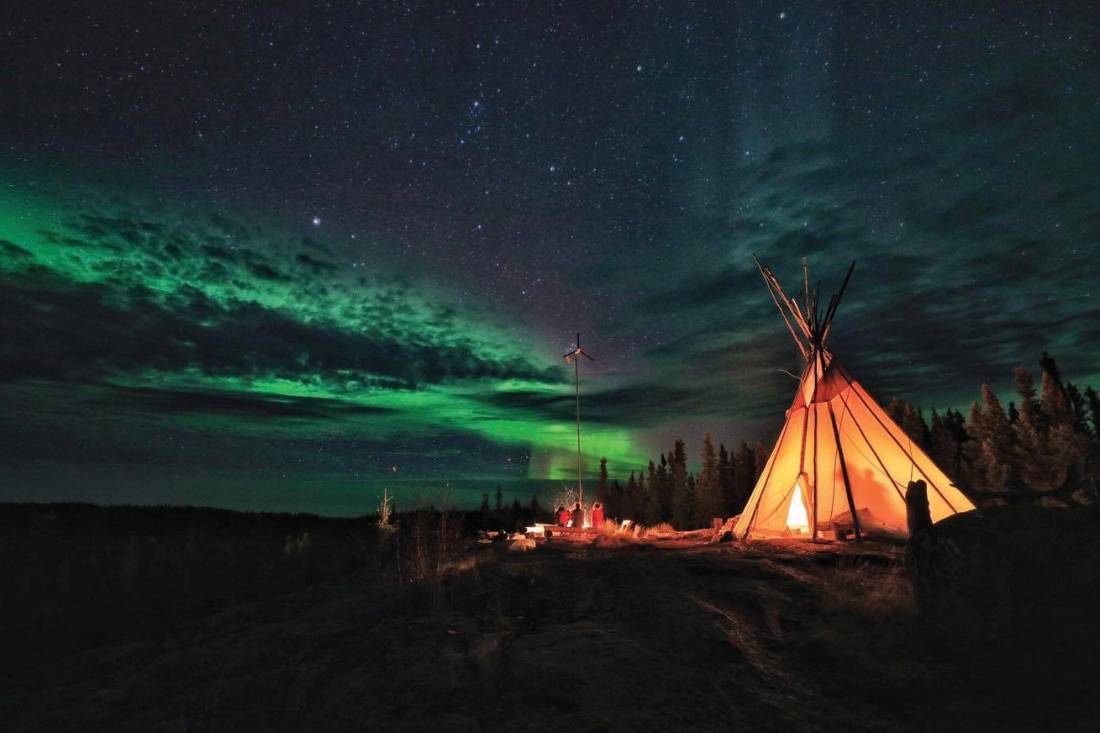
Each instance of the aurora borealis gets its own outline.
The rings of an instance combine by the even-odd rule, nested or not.
[[[693,453],[704,430],[724,441],[773,437],[789,397],[797,356],[750,261],[754,251],[792,283],[803,255],[826,286],[859,261],[832,340],[838,355],[876,397],[902,396],[926,407],[966,404],[982,382],[1009,384],[1012,368],[1050,350],[1071,379],[1096,383],[1100,320],[1095,297],[1100,216],[1100,22],[1095,11],[1067,6],[898,10],[874,4],[610,4],[583,10],[555,5],[368,3],[291,11],[188,3],[162,10],[122,3],[78,5],[61,15],[27,2],[8,12],[9,82],[0,86],[0,499],[160,502],[349,513],[371,510],[382,486],[434,500],[451,490],[466,504],[503,482],[518,499],[570,477],[573,443],[571,372],[560,360],[577,330],[596,359],[584,381],[585,446],[591,471],[601,455],[621,477],[683,435]]]

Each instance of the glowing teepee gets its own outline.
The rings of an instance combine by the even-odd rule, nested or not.
[[[871,535],[907,536],[905,494],[909,481],[925,480],[933,522],[975,507],[947,477],[833,357],[826,343],[835,313],[854,268],[854,262],[840,289],[821,312],[818,291],[811,291],[805,265],[802,304],[786,295],[770,269],[756,261],[777,307],[807,364],[778,440],[735,527],[736,536],[860,537]]]

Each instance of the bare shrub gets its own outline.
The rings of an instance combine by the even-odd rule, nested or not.
[[[304,531],[300,536],[286,535],[283,551],[283,554],[288,557],[300,556],[306,553],[310,549],[311,543],[310,536],[308,531]]]
[[[461,518],[451,509],[438,510],[427,508],[400,515],[400,548],[403,579],[412,582],[439,580],[451,570],[462,565],[458,562],[464,553]]]
[[[379,506],[378,519],[378,528],[384,530],[391,530],[393,527],[392,523],[393,517],[393,502],[388,493],[388,488],[385,488],[383,496]]]

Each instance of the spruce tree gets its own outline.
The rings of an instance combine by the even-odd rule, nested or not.
[[[1039,424],[1040,416],[1040,406],[1038,401],[1034,384],[1034,377],[1028,370],[1022,367],[1017,367],[1014,371],[1014,382],[1018,396],[1020,417],[1030,422],[1038,431],[1043,427]]]
[[[721,516],[724,518],[732,516],[736,513],[734,490],[734,467],[732,457],[724,445],[720,443],[718,458],[719,485],[721,501]]]
[[[1036,491],[1050,491],[1051,463],[1050,458],[1046,453],[1041,434],[1043,430],[1040,405],[1036,397],[1033,375],[1024,368],[1018,367],[1014,373],[1014,380],[1019,399],[1018,415],[1012,427],[1014,435],[1013,466],[1013,478],[1019,489],[1028,489]]]
[[[621,509],[622,513],[620,518],[631,519],[637,521],[639,513],[638,509],[639,501],[639,492],[637,480],[633,471],[631,471],[624,489],[624,501]]]
[[[1086,388],[1085,397],[1090,417],[1090,426],[1093,437],[1100,439],[1100,394],[1092,386]]]
[[[1084,398],[1089,417],[1088,428],[1088,448],[1086,454],[1086,474],[1093,483],[1093,492],[1100,488],[1100,481],[1096,481],[1100,476],[1100,396],[1095,389],[1090,386],[1084,391]],[[1094,496],[1094,500],[1100,498]]]
[[[1041,374],[1040,405],[1047,424],[1044,451],[1050,461],[1050,480],[1055,488],[1071,487],[1081,479],[1082,464],[1087,446],[1087,439],[1077,433],[1071,406],[1054,358],[1044,351],[1040,360]]]
[[[956,442],[959,446],[961,451],[962,446],[966,443],[969,437],[966,427],[966,420],[961,411],[949,409],[945,411],[943,419],[945,427],[954,435]],[[961,455],[956,458],[956,466],[961,460]]]
[[[951,475],[955,475],[958,468],[958,458],[960,447],[955,435],[949,425],[949,418],[939,415],[934,409],[931,414],[931,422],[929,442],[929,453],[934,463],[944,471]]]
[[[623,488],[617,479],[612,481],[608,494],[608,501],[605,507],[605,517],[619,519],[623,516],[625,498],[625,493]]]
[[[927,448],[929,441],[929,428],[925,423],[920,411],[911,404],[898,398],[894,398],[888,403],[887,413],[902,429],[915,444],[923,448]]]
[[[1041,381],[1040,402],[1044,414],[1050,421],[1068,421],[1068,405],[1063,387],[1058,380],[1056,366],[1049,369],[1043,369],[1041,373]],[[1054,362],[1048,355],[1043,354],[1049,361]]]
[[[758,440],[756,444],[755,455],[754,484],[755,486],[755,480],[760,478],[765,468],[768,458],[768,453],[762,440]]]
[[[498,512],[502,510],[503,506],[503,494],[501,486],[498,484],[496,491],[495,502],[496,508]]]
[[[970,440],[963,446],[962,477],[967,487],[973,491],[985,491],[985,474],[984,459],[982,451],[982,441],[985,435],[984,420],[985,416],[980,403],[976,400],[971,403],[967,423]]]
[[[981,492],[1003,492],[1008,484],[1013,455],[1013,436],[1007,416],[993,389],[987,384],[982,384],[982,403],[974,402],[971,407],[970,424],[971,439],[965,447],[966,467],[965,474],[971,489]]]
[[[711,436],[706,432],[700,454],[701,460],[701,468],[696,486],[696,511],[695,524],[699,527],[705,527],[710,525],[712,518],[722,516],[722,499],[718,457],[715,452]]]
[[[688,480],[685,445],[681,439],[675,440],[670,463],[670,477],[673,523],[677,529],[689,529],[695,519],[695,498]]]
[[[1079,435],[1087,437],[1091,437],[1092,434],[1089,426],[1088,413],[1084,396],[1079,388],[1075,384],[1067,382],[1064,386],[1074,431]]]
[[[606,459],[605,457],[600,459],[599,468],[599,474],[596,492],[597,500],[603,503],[605,507],[608,505],[609,497],[609,478]]]
[[[1009,480],[1012,468],[1013,436],[1007,416],[993,389],[988,385],[983,385],[982,394],[985,405],[986,449],[988,470],[987,479],[989,487],[994,490],[1004,490]]]
[[[677,530],[689,530],[698,528],[698,507],[695,476],[689,473],[685,473],[685,477],[679,489],[674,492],[673,525]]]
[[[1040,368],[1043,374],[1049,375],[1055,384],[1061,385],[1060,372],[1055,359],[1047,352],[1043,351],[1040,357]]]
[[[672,482],[666,457],[662,452],[656,473],[655,488],[655,493],[657,501],[658,522],[672,522]]]
[[[656,464],[652,460],[648,462],[646,489],[644,496],[643,523],[647,526],[653,526],[661,521],[661,516],[660,505],[658,497],[658,488],[659,482]]]
[[[740,513],[748,500],[755,485],[756,479],[756,458],[747,441],[742,440],[739,445],[734,457],[734,503],[731,509],[734,514]]]
[[[651,499],[651,489],[649,484],[646,479],[646,472],[640,471],[638,475],[637,497],[634,521],[638,523],[647,524],[651,513],[649,506]]]

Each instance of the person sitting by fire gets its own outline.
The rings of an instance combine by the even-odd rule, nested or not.
[[[603,504],[597,500],[592,507],[592,526],[598,529],[602,527],[605,521],[605,512]]]
[[[558,526],[567,527],[572,517],[571,512],[565,509],[563,505],[559,505],[556,511],[556,518]]]
[[[572,524],[571,526],[575,528],[582,528],[584,520],[584,512],[579,501],[574,506],[571,514]]]

